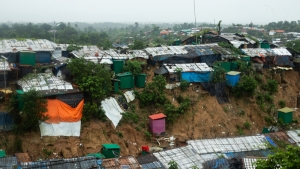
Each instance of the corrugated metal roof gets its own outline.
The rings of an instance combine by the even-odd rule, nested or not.
[[[54,51],[57,46],[56,44],[48,40],[44,39],[39,39],[35,40],[27,39],[23,41],[19,41],[15,39],[9,39],[5,40],[1,40],[0,43],[0,53],[15,53],[21,51],[36,51],[34,52],[42,51],[47,51],[51,52]]]
[[[17,82],[22,88],[23,91],[26,92],[30,90],[30,89],[34,89],[37,91],[42,91],[46,92],[49,91],[49,93],[45,93],[48,94],[50,94],[50,92],[55,92],[58,93],[62,92],[65,93],[70,90],[73,91],[73,87],[72,84],[62,80],[56,77],[51,73],[40,73],[38,74],[29,74],[25,77],[21,79]]]

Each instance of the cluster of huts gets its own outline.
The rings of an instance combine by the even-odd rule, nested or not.
[[[300,146],[300,140],[299,136],[300,130],[290,130],[285,132],[275,132],[252,136],[232,137],[225,138],[207,139],[191,140],[187,141],[185,146],[153,152],[149,152],[149,147],[145,146],[142,147],[142,155],[138,156],[120,156],[120,147],[115,144],[104,144],[101,153],[89,154],[82,157],[33,161],[24,158],[24,153],[18,153],[12,157],[5,157],[5,153],[1,150],[0,155],[0,163],[1,167],[8,168],[16,167],[24,169],[31,168],[76,168],[89,169],[94,168],[109,169],[113,168],[124,169],[168,169],[170,161],[175,161],[180,169],[187,169],[197,167],[201,169],[224,168],[233,168],[254,169],[256,160],[266,160],[268,155],[272,154],[267,145],[278,146],[285,144],[296,146]]]
[[[227,86],[234,86],[238,83],[240,74],[238,67],[237,61],[252,62],[252,66],[256,70],[260,71],[264,68],[268,68],[276,66],[283,67],[296,67],[298,59],[286,49],[282,48],[271,48],[267,42],[262,40],[258,46],[258,42],[246,37],[236,34],[225,34],[217,35],[206,33],[207,44],[175,46],[148,47],[142,50],[130,50],[126,48],[118,46],[116,49],[102,50],[95,46],[82,46],[79,50],[71,52],[67,51],[68,44],[56,44],[45,39],[29,40],[29,39],[21,41],[13,39],[5,40],[0,40],[0,73],[0,87],[5,89],[3,93],[12,92],[16,92],[19,98],[27,91],[31,89],[35,89],[44,95],[48,100],[49,105],[59,107],[54,110],[48,105],[48,115],[54,119],[48,119],[47,123],[40,125],[43,135],[59,135],[63,133],[69,136],[79,136],[81,115],[76,117],[62,118],[64,114],[61,110],[67,108],[70,114],[82,111],[83,99],[83,95],[77,86],[70,83],[70,72],[66,66],[70,58],[77,58],[82,57],[97,64],[102,64],[116,73],[112,82],[115,94],[120,89],[132,89],[135,87],[145,87],[147,78],[147,74],[140,74],[134,77],[131,72],[124,72],[123,68],[127,61],[134,59],[140,61],[144,69],[155,66],[154,75],[162,75],[166,78],[168,83],[180,82],[181,80],[185,80],[191,83],[199,83],[212,94],[214,93],[221,94],[218,98],[219,103],[224,103],[227,99],[221,99],[225,93],[219,92],[215,92],[209,84],[214,67],[214,63],[219,61],[226,72]],[[53,132],[58,130],[48,131],[48,124],[57,124],[57,128],[66,123],[71,128],[77,131],[69,130],[66,132]],[[230,48],[223,47],[214,42],[225,42],[233,45],[240,44],[236,46],[242,53],[238,54]],[[115,127],[121,117],[122,112],[120,108],[114,122]],[[104,107],[113,105],[114,101],[104,103]],[[22,110],[23,101],[19,99],[19,109]],[[223,91],[224,86],[220,85],[217,90]],[[5,116],[0,116],[4,119],[9,119]],[[129,97],[134,97],[130,92]],[[11,128],[9,126],[1,128]],[[180,69],[180,78],[178,71]]]
[[[264,40],[259,48],[257,42],[245,37],[235,38],[231,34],[226,40],[231,44],[239,48],[243,55],[237,54],[229,48],[222,47],[215,43],[193,45],[175,46],[149,47],[143,50],[130,50],[126,48],[118,49],[102,50],[95,46],[83,46],[80,50],[68,52],[66,44],[56,44],[46,40],[28,40],[20,41],[13,39],[0,41],[0,71],[3,76],[0,75],[0,87],[4,89],[4,98],[8,96],[7,91],[15,92],[18,98],[20,111],[25,100],[21,99],[23,94],[32,88],[40,92],[48,101],[47,114],[50,119],[40,124],[41,136],[80,136],[81,119],[84,102],[82,93],[79,88],[71,83],[67,77],[71,75],[66,66],[70,58],[82,57],[97,64],[104,64],[108,68],[115,72],[114,90],[116,93],[120,89],[131,89],[135,87],[146,87],[146,74],[141,74],[135,77],[129,72],[122,72],[127,60],[135,59],[143,63],[143,68],[155,66],[154,75],[160,74],[166,77],[168,84],[182,80],[194,83],[200,83],[209,90],[207,84],[210,80],[211,74],[214,70],[214,63],[219,60],[226,71],[227,85],[234,86],[238,83],[240,72],[237,72],[237,60],[251,62],[257,71],[275,66],[286,67],[294,67],[296,58],[285,48],[277,48],[271,49]],[[84,157],[60,160],[55,160],[60,165],[75,165],[88,166],[83,168],[90,168],[94,166],[126,168],[156,168],[167,168],[169,161],[174,160],[179,164],[180,168],[190,168],[194,166],[201,167],[212,164],[229,164],[231,156],[225,153],[242,153],[250,151],[265,150],[264,142],[270,140],[263,136],[244,137],[223,139],[211,139],[190,141],[187,146],[155,153],[147,155],[149,159],[140,160],[133,157],[122,157],[117,160],[109,159],[99,161],[93,157]],[[102,103],[102,107],[105,111],[107,117],[117,126],[119,121],[122,117],[123,110],[117,106],[118,102],[113,98],[107,98]],[[164,115],[159,118],[149,117],[151,132],[164,132]],[[1,124],[2,129],[7,130],[12,128],[12,120],[8,118],[5,112],[0,117],[6,121]],[[16,157],[0,158],[7,164],[16,164]],[[224,40],[225,34],[223,37],[211,36],[211,42],[219,42]],[[51,161],[43,162],[33,162],[32,165],[38,165],[42,164],[48,165],[56,163]],[[128,102],[134,99],[132,92],[127,92]],[[32,163],[17,163],[25,168]],[[178,69],[181,73],[181,77],[178,76]],[[224,159],[219,156],[229,157]],[[251,144],[256,145],[251,148]],[[216,151],[216,147],[221,149]],[[289,131],[292,133],[297,131]],[[221,159],[223,161],[215,161]]]

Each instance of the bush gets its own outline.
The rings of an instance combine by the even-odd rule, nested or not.
[[[148,84],[147,85],[142,92],[135,92],[136,97],[140,100],[140,104],[141,106],[160,105],[164,105],[167,100],[167,99],[164,93],[164,90],[167,83],[165,78],[163,76],[159,75],[154,77],[152,82]]]
[[[168,118],[167,117],[167,122],[173,123],[178,116],[185,113],[189,108],[191,104],[191,102],[189,98],[187,96],[186,99],[185,97],[181,103],[180,103],[179,107],[175,107],[174,105],[169,103],[170,104],[165,104],[164,109],[165,109],[164,112]]]
[[[251,126],[251,125],[247,120],[244,124],[244,128],[248,129],[249,130]]]
[[[242,77],[239,83],[234,87],[233,88],[233,92],[236,97],[239,97],[243,95],[249,96],[253,96],[257,87],[257,82],[253,77],[249,76],[245,76],[247,75],[243,76]]]
[[[88,102],[84,104],[83,111],[83,122],[88,121],[90,121],[92,119],[97,119],[104,120],[106,119],[105,112],[101,109],[99,109],[97,104],[96,103],[92,103]]]
[[[122,120],[123,121],[130,123],[132,123],[137,124],[139,120],[139,118],[138,114],[131,112],[127,112],[122,114],[123,115]]]
[[[276,80],[270,80],[270,78],[267,82],[267,89],[271,95],[275,94],[278,90],[278,84]]]
[[[283,100],[279,100],[278,105],[279,103],[280,108],[282,108],[286,107],[286,102]]]
[[[183,92],[184,91],[190,86],[190,83],[186,80],[182,80],[180,83],[180,88]]]
[[[136,60],[131,60],[127,61],[127,62],[123,69],[125,71],[131,72],[133,76],[135,76],[141,73],[142,71],[142,63]]]
[[[182,103],[184,101],[184,97],[181,95],[179,95],[176,99],[178,103]]]
[[[145,132],[145,136],[148,141],[150,141],[152,136],[150,132],[146,131]]]

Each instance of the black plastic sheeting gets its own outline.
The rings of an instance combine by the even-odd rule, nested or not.
[[[221,61],[221,56],[219,55],[215,55],[215,54],[213,55],[199,56],[200,59],[200,63],[205,63],[209,66],[213,66],[213,63],[216,61]]]
[[[300,71],[300,63],[294,62],[295,68],[294,66],[294,70],[298,71],[299,73]]]
[[[69,105],[74,108],[75,106],[76,108],[79,103],[83,98],[83,93],[79,92],[80,93],[74,93],[59,95],[56,97],[57,99]]]
[[[274,60],[274,64],[278,66],[289,66],[294,67],[294,64],[292,60],[289,56],[276,56]]]
[[[207,82],[202,82],[201,84],[205,90],[207,90],[210,94],[212,96],[216,96],[217,100],[219,104],[229,103],[228,95],[225,92],[226,84],[225,82],[219,83],[213,84],[215,83]]]

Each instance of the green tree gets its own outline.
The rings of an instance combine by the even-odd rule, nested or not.
[[[155,105],[155,104],[159,105],[163,105],[166,101],[167,100],[165,95],[164,92],[165,87],[167,83],[165,78],[163,77],[164,76],[158,75],[154,77],[152,82],[148,83],[147,85],[141,93],[136,93],[138,98],[140,99],[140,103],[142,106],[151,105]]]
[[[173,160],[168,163],[169,167],[168,169],[179,169],[179,167],[177,163],[175,163],[177,162]]]
[[[299,168],[300,164],[300,158],[299,160],[300,152],[300,147],[296,146],[290,146],[290,145],[283,149],[279,148],[273,148],[272,150],[274,154],[269,155],[267,159],[268,160],[261,159],[263,160],[258,160],[256,163],[256,169],[294,169]]]
[[[253,96],[257,87],[257,81],[251,76],[243,75],[245,76],[242,76],[240,81],[233,89],[234,95],[238,97],[243,95],[248,96]]]
[[[133,50],[135,50],[144,49],[145,47],[145,46],[144,42],[139,40],[135,40],[132,46],[129,47]]]
[[[85,99],[91,102],[95,103],[100,104],[101,99],[105,98],[105,96],[109,95],[112,90],[111,77],[111,72],[104,68],[104,66],[87,60],[81,57],[82,58],[77,58],[70,60],[72,61],[68,64],[67,68],[70,69],[72,75],[73,75],[75,83],[79,86],[82,91],[85,92]]]
[[[127,60],[126,64],[123,69],[126,73],[127,71],[131,72],[133,75],[134,76],[135,76],[141,73],[142,71],[142,69],[141,62],[140,62],[136,60],[133,59],[128,61]]]
[[[46,99],[43,98],[41,94],[34,90],[30,90],[30,91],[24,93],[23,97],[22,95],[22,100],[24,100],[23,111],[22,110],[21,116],[22,120],[20,125],[19,126],[20,128],[18,129],[21,129],[25,131],[34,131],[38,129],[39,125],[39,121],[43,121],[47,120],[47,115],[46,117],[45,112],[47,112],[47,103]]]

